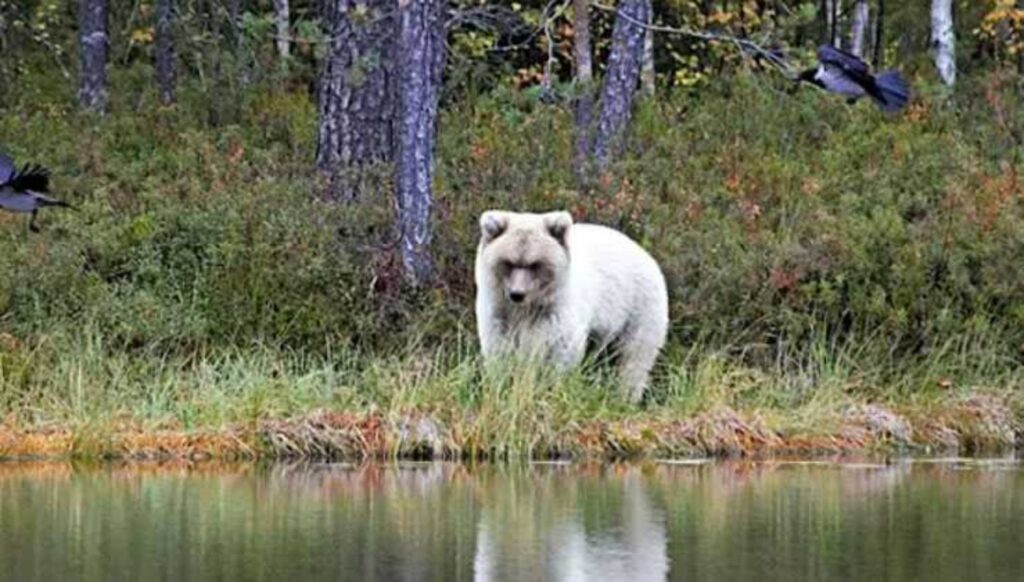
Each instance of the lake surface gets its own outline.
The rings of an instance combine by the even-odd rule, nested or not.
[[[85,468],[62,464],[0,464],[0,579],[11,580],[574,580],[928,580],[1024,580],[1024,467],[1013,461],[897,462],[896,464],[758,463],[478,466],[450,464],[253,466],[128,464]]]

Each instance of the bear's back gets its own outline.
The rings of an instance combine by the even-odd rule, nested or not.
[[[569,251],[572,274],[571,279],[576,300],[595,309],[594,317],[602,322],[601,327],[620,328],[625,321],[638,313],[653,313],[659,319],[667,319],[667,290],[663,273],[654,258],[636,242],[621,232],[604,226],[577,222],[572,228],[569,241]]]
[[[587,223],[576,223],[571,230],[569,245],[572,260],[582,260],[604,270],[639,271],[649,274],[655,270],[661,278],[661,271],[653,257],[634,240],[617,230],[599,225]]]

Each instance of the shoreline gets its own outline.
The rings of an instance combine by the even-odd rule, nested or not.
[[[739,411],[723,406],[682,418],[673,418],[660,409],[622,419],[574,423],[533,442],[486,448],[475,439],[470,413],[447,419],[415,410],[406,413],[348,412],[323,409],[284,419],[265,419],[218,428],[186,429],[126,421],[104,426],[19,426],[11,420],[0,422],[0,462],[51,460],[200,461],[335,461],[360,462],[369,460],[472,461],[577,461],[819,458],[833,456],[914,456],[937,457],[990,455],[1024,450],[1024,419],[1016,417],[1004,398],[976,395],[918,409],[867,404],[852,404],[826,421],[827,428],[803,430],[783,427],[785,419],[775,411]]]

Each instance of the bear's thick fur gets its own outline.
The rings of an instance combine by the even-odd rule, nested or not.
[[[655,260],[635,242],[616,230],[592,224],[575,224],[567,211],[541,214],[488,211],[480,217],[481,237],[475,262],[476,313],[481,349],[486,361],[502,356],[541,357],[564,369],[577,365],[584,356],[588,339],[593,339],[600,348],[613,345],[618,355],[623,392],[634,402],[641,400],[651,368],[666,339],[668,324],[668,300],[665,279]]]

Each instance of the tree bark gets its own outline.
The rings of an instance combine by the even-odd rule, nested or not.
[[[593,145],[593,157],[599,171],[606,167],[610,157],[619,144],[621,136],[627,127],[630,119],[633,97],[640,75],[645,30],[641,23],[649,22],[650,0],[622,0],[618,5],[613,32],[611,52],[608,61],[601,97],[601,110]]]
[[[948,87],[953,87],[956,79],[955,44],[955,37],[953,25],[952,0],[932,0],[931,11],[931,39],[936,67],[943,82]]]
[[[593,117],[594,97],[593,75],[590,30],[589,0],[574,0],[574,57],[576,66],[575,141],[575,153],[574,166],[577,182],[581,187],[585,185],[589,178],[588,164]]]
[[[823,44],[836,45],[836,2],[839,0],[820,0],[820,9],[822,17],[821,23],[823,27],[822,40]]]
[[[173,35],[175,15],[174,0],[157,0],[156,7],[156,72],[160,104],[169,105],[175,102],[175,57]]]
[[[830,27],[831,25],[830,35],[832,44],[840,48],[841,48],[841,39],[839,35],[839,9],[841,0],[829,0],[830,8]]]
[[[644,35],[641,72],[641,92],[647,98],[653,98],[656,90],[656,72],[654,56],[654,31],[647,29]],[[649,21],[648,24],[653,23]]]
[[[324,188],[319,194],[324,200],[350,202],[359,198],[362,192],[380,189],[373,179],[380,176],[380,165],[392,162],[395,145],[394,133],[396,76],[395,69],[397,24],[393,0],[331,0],[324,8],[322,17],[331,40],[318,84],[318,123],[316,167],[324,179]]]
[[[83,108],[102,113],[107,107],[107,88],[106,69],[109,45],[108,26],[108,0],[79,0],[79,29],[81,45],[81,69],[78,96],[80,104]]]
[[[409,280],[415,285],[424,285],[433,278],[433,263],[429,250],[432,235],[431,231],[432,187],[438,104],[445,57],[444,0],[400,0],[400,27],[398,68],[400,103],[398,138],[398,156],[396,168],[396,196],[402,260]]]
[[[229,22],[232,32],[232,38],[236,46],[240,46],[242,42],[241,20],[242,4],[242,0],[227,0],[227,13]]]
[[[279,57],[283,60],[288,59],[290,52],[290,25],[289,0],[273,0],[275,25],[276,31],[276,45]]]
[[[1024,74],[1024,52],[1018,54],[1017,58],[1018,74]],[[1017,0],[1016,6],[1018,10],[1024,10],[1024,0]]]
[[[885,0],[878,0],[878,4],[873,35],[873,52],[872,65],[876,70],[881,68],[883,64],[884,49],[885,41]]]
[[[850,35],[850,52],[858,56],[863,58],[865,53],[865,44],[870,16],[868,0],[856,0],[853,10],[853,16]]]
[[[232,33],[235,72],[238,84],[243,87],[248,86],[252,79],[254,70],[252,62],[247,53],[246,40],[243,28],[242,16],[248,5],[247,0],[227,0],[228,18]]]

